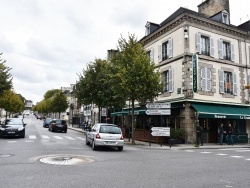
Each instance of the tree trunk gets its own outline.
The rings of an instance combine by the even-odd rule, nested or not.
[[[132,99],[132,144],[135,144],[134,133],[134,99]]]

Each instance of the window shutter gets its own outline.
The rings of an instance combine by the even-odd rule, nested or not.
[[[162,44],[160,45],[158,45],[158,62],[161,62],[162,60]]]
[[[233,95],[237,95],[237,86],[236,73],[232,73],[233,79]]]
[[[200,45],[201,41],[201,35],[198,33],[196,33],[196,52],[202,53],[201,52],[201,43]]]
[[[223,42],[220,38],[218,41],[219,54],[219,58],[222,59],[223,59]]]
[[[234,46],[234,44],[231,44],[231,61],[233,61],[234,63],[235,59]]]
[[[224,93],[224,71],[223,70],[219,70],[219,91],[220,93]]]
[[[153,62],[154,62],[154,51],[153,47],[150,51],[150,61]]]
[[[173,38],[169,38],[168,41],[168,57],[171,58],[173,57]]]
[[[174,89],[174,70],[173,69],[169,69],[169,92],[171,92],[172,93]]]
[[[210,38],[210,56],[213,57],[214,57],[214,39]]]
[[[206,90],[209,91],[213,90],[212,89],[212,76],[211,69],[205,69],[207,70],[206,74],[207,84],[206,84],[207,86]]]
[[[206,90],[206,67],[202,67],[201,70],[201,90]]]

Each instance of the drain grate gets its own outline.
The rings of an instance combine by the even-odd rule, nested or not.
[[[39,158],[38,161],[39,161],[46,164],[61,165],[81,165],[93,162],[95,161],[89,157],[80,155],[51,155],[49,156],[44,156]]]
[[[10,157],[15,155],[13,154],[0,154],[0,158],[5,158]]]

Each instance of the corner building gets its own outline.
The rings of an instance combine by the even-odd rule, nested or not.
[[[155,102],[167,102],[171,103],[171,116],[154,117],[152,118],[161,119],[163,126],[170,126],[174,128],[180,128],[185,130],[185,143],[195,143],[196,139],[196,126],[199,122],[204,131],[204,143],[218,143],[219,138],[218,129],[221,121],[226,128],[229,122],[232,124],[234,131],[234,143],[249,143],[250,119],[250,69],[250,20],[238,26],[230,24],[230,13],[229,0],[206,0],[198,6],[198,12],[193,11],[185,8],[180,8],[161,23],[159,24],[147,22],[145,35],[140,41],[148,52],[152,62],[154,62],[161,74],[164,90],[158,97]]]

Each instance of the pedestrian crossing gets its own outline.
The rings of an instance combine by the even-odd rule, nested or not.
[[[47,141],[52,140],[63,140],[76,141],[78,140],[85,141],[85,138],[83,137],[78,137],[62,136],[54,136],[42,135],[36,136],[38,135],[26,135],[26,138],[23,140],[23,139],[7,140],[7,143],[15,143],[19,141],[29,142],[33,142],[37,140]]]
[[[238,159],[243,159],[247,161],[250,161],[249,152],[250,154],[250,149],[248,148],[227,148],[225,149],[220,149],[213,151],[206,151],[202,150],[204,151],[194,150],[183,150],[186,152],[194,152],[198,153],[197,152],[201,154],[211,155],[222,156]],[[234,155],[236,154],[243,154],[241,155]],[[246,154],[249,156],[244,156],[244,154]]]

